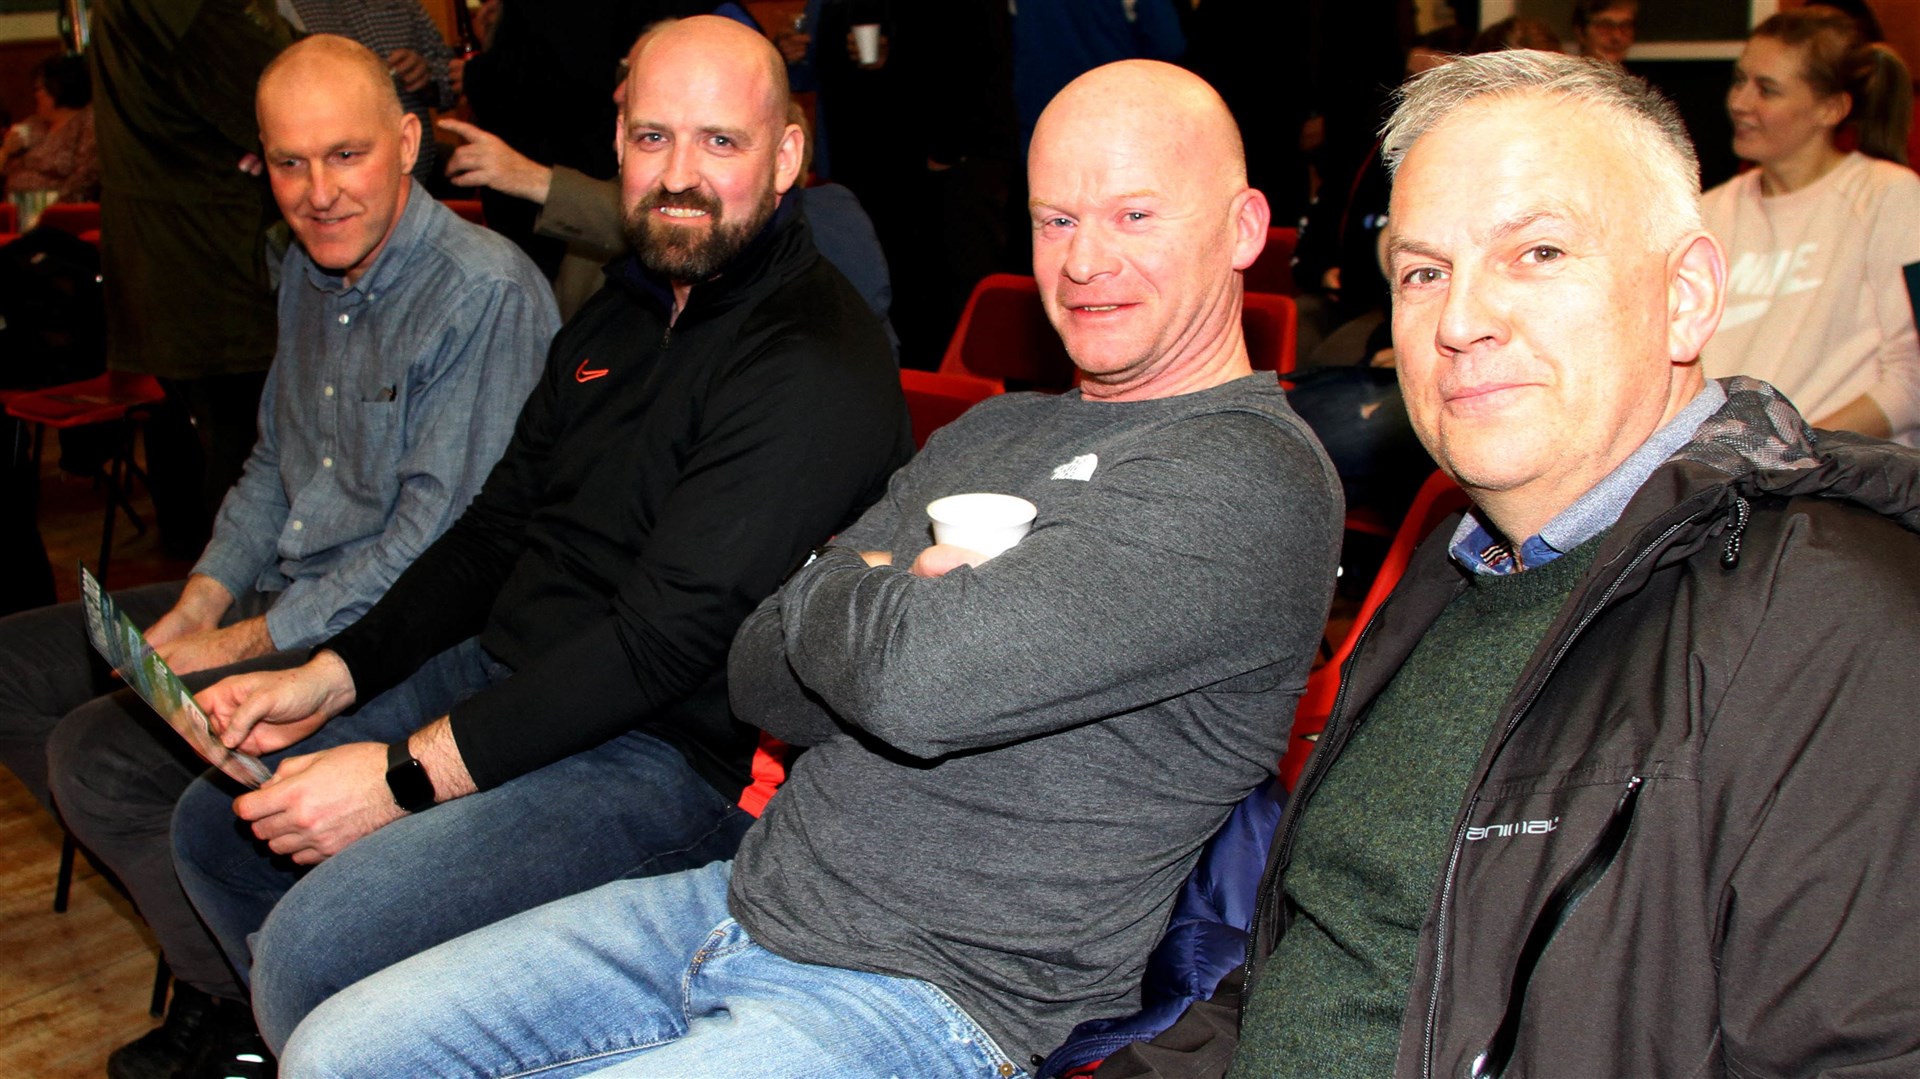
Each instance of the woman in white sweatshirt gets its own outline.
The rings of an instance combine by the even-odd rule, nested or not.
[[[1920,180],[1904,163],[1913,89],[1906,67],[1886,45],[1865,42],[1851,17],[1831,7],[1811,6],[1773,15],[1756,28],[1737,64],[1728,98],[1736,154],[1758,166],[1708,192],[1702,201],[1706,223],[1728,248],[1728,302],[1721,326],[1702,356],[1708,375],[1749,374],[1781,388],[1816,426],[1846,429],[1920,445],[1920,348],[1904,268],[1912,264],[1920,286]]]

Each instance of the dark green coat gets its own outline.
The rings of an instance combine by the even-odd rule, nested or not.
[[[265,180],[239,170],[240,159],[259,150],[253,96],[262,68],[291,41],[289,29],[265,0],[101,0],[94,6],[90,51],[97,136],[102,166],[102,258],[107,307],[107,348],[111,368],[179,378],[265,370],[275,348],[275,298],[269,279],[262,234],[278,217]]]

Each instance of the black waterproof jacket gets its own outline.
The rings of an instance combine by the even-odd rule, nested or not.
[[[1811,431],[1771,386],[1735,377],[1726,404],[1634,497],[1525,670],[1463,796],[1421,939],[1396,1065],[1396,1076],[1920,1076],[1920,589],[1920,452],[1850,435]],[[1465,580],[1446,550],[1452,527],[1444,525],[1418,551],[1405,579],[1369,625],[1344,677],[1341,698],[1279,831],[1267,871],[1248,964],[1159,1038],[1110,1057],[1099,1077],[1224,1075],[1237,1042],[1241,997],[1249,978],[1287,976],[1260,966],[1287,928],[1283,890],[1296,819],[1376,698]]]

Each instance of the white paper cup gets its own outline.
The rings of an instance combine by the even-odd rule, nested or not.
[[[992,493],[969,493],[940,498],[927,506],[935,542],[974,550],[991,558],[1016,545],[1030,530],[1038,509],[1028,500],[1014,496]]]
[[[881,27],[876,23],[855,24],[852,28],[860,64],[871,65],[879,62],[879,42]]]

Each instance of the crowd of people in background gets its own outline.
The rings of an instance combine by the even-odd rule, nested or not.
[[[812,0],[776,26],[712,0],[482,1],[450,42],[414,0],[94,0],[88,48],[34,69],[35,110],[0,141],[6,195],[30,215],[53,202],[99,202],[98,264],[0,258],[15,298],[31,273],[98,273],[98,366],[157,377],[166,397],[142,425],[161,542],[192,572],[118,597],[205,705],[213,734],[279,773],[248,793],[205,767],[89,656],[75,605],[57,606],[27,517],[9,522],[0,556],[29,568],[0,617],[0,759],[136,900],[178,982],[165,1024],[112,1054],[112,1078],[291,1075],[733,1070],[786,1053],[823,1073],[1093,1075],[1260,1075],[1552,1072],[1593,1060],[1622,1075],[1705,1061],[1726,1071],[1920,1056],[1880,1014],[1809,1029],[1810,1001],[1896,938],[1877,883],[1836,899],[1864,863],[1913,865],[1901,795],[1851,814],[1884,827],[1804,890],[1716,848],[1720,836],[1783,860],[1812,857],[1765,803],[1843,828],[1786,764],[1741,756],[1767,736],[1819,742],[1808,771],[1885,786],[1905,736],[1858,728],[1911,695],[1882,655],[1909,642],[1914,457],[1920,438],[1920,178],[1909,166],[1913,78],[1865,2],[1797,6],[1754,27],[1724,98],[1742,171],[1707,185],[1686,119],[1634,70],[1639,0],[1575,0],[1566,27],[1521,14],[1481,27],[1476,4],[1386,0]],[[1472,503],[1410,570],[1401,610],[1350,667],[1355,685],[1272,847],[1241,970],[1186,995],[1126,1050],[1097,1021],[1129,1008],[1177,890],[1224,816],[1273,770],[1339,574],[1343,504],[1396,522],[1438,465]],[[1078,374],[1071,394],[996,397],[913,453],[897,372],[936,366],[975,283],[995,271],[1029,274]],[[1283,383],[1247,363],[1240,282],[1274,226],[1292,227],[1300,368]],[[922,506],[984,483],[1037,504],[1035,531],[1002,555],[928,540]],[[1611,987],[1582,999],[1583,963],[1543,949],[1590,891],[1578,944],[1724,998],[1710,1022]],[[1827,645],[1876,653],[1863,674],[1828,655],[1788,678],[1782,597],[1814,603]],[[1586,859],[1467,844],[1508,826],[1590,842]],[[1816,937],[1832,915],[1831,946],[1723,948],[1768,917]],[[1596,1020],[1549,1032],[1539,1002],[1660,1032],[1651,1044]],[[1678,914],[1635,920],[1672,896],[1715,912],[1718,939]],[[1891,625],[1876,642],[1847,627],[1840,592]],[[1670,828],[1620,852],[1636,812]],[[7,512],[31,498],[15,455]],[[477,196],[485,228],[442,204]]]

